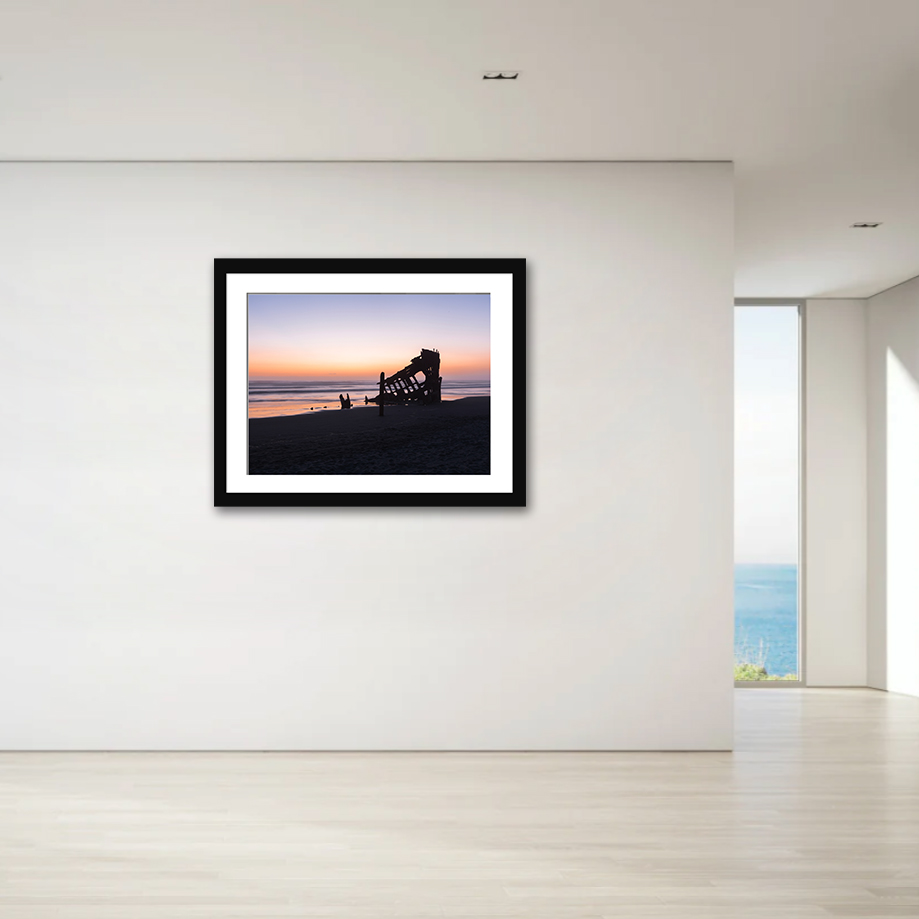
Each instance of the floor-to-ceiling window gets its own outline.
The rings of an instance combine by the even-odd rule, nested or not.
[[[799,550],[800,316],[798,306],[761,304],[735,306],[735,680],[743,682],[802,679],[799,592]]]

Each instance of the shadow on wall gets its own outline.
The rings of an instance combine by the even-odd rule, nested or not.
[[[919,354],[902,358],[889,346],[886,356],[886,648],[887,690],[919,696]]]

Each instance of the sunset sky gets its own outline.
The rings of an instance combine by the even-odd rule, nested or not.
[[[334,294],[248,294],[249,379],[377,379],[381,370],[388,376],[407,365],[424,347],[441,351],[441,374],[445,379],[482,380],[490,377],[490,296],[486,294]]]

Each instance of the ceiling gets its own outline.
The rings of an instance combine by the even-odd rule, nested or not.
[[[919,274],[919,0],[326,0],[0,0],[0,159],[181,160],[418,159],[733,160],[737,184],[736,294],[743,297],[865,297]],[[482,81],[481,73],[493,69],[521,70],[517,81]],[[877,230],[852,230],[851,222],[883,221]]]

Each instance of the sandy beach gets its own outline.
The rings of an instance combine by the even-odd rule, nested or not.
[[[291,475],[300,474],[390,475],[395,474],[490,474],[490,397],[470,397],[433,405],[385,405],[385,416],[380,417],[377,405],[356,406],[350,410],[330,410],[278,417],[249,419],[249,474]]]

